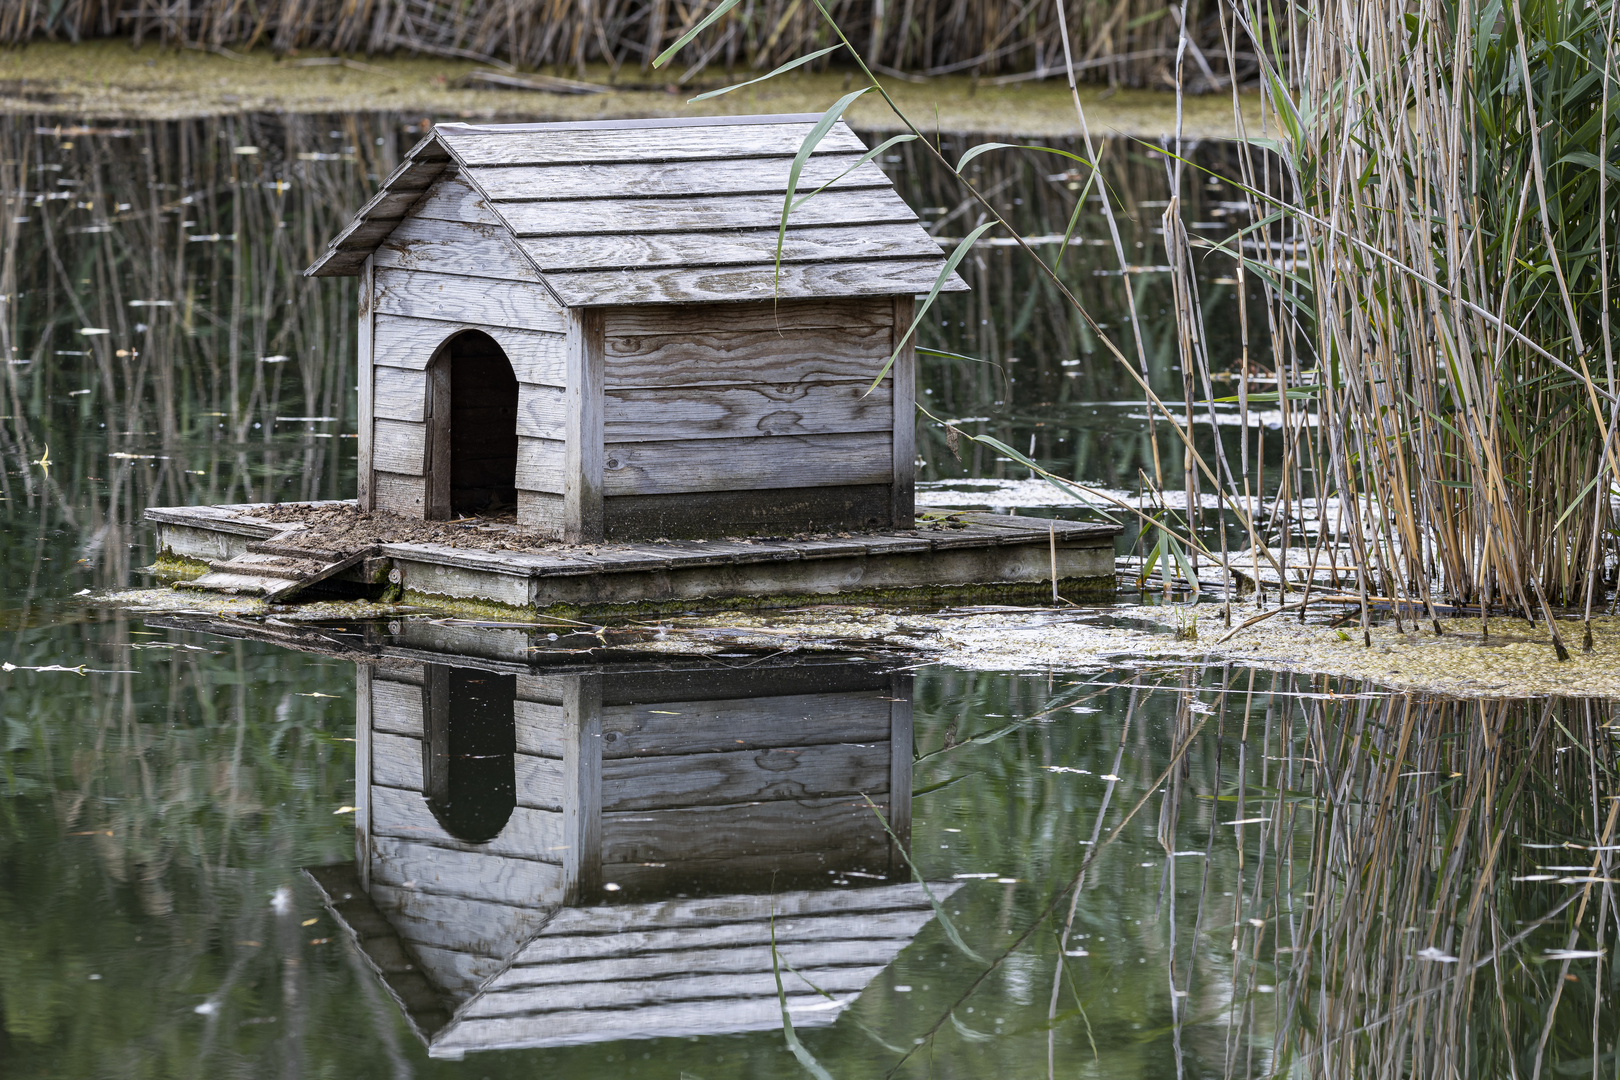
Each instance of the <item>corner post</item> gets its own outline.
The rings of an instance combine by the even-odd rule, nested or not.
[[[889,795],[888,817],[890,828],[901,848],[909,848],[911,838],[913,765],[913,676],[909,673],[895,673],[890,676],[889,696],[891,713]],[[891,872],[905,874],[905,860],[897,853],[891,853]]]
[[[565,849],[562,856],[564,904],[575,904],[592,900],[600,891],[602,884],[601,805],[602,725],[602,676],[585,673],[568,679],[561,698],[564,717],[563,779],[563,828]]]
[[[369,890],[370,880],[370,843],[369,797],[372,778],[372,756],[371,752],[373,720],[372,697],[372,668],[366,664],[357,664],[355,762],[354,824],[356,868],[362,888]]]
[[[891,369],[893,413],[893,454],[891,490],[891,528],[911,529],[915,522],[915,354],[913,336],[900,350]],[[893,296],[893,321],[891,352],[910,328],[915,309],[914,296]]]
[[[564,464],[563,540],[568,543],[591,543],[603,540],[604,400],[604,322],[602,309],[570,308],[567,312],[568,322],[565,367],[566,438]]]
[[[375,497],[373,471],[374,376],[373,370],[374,314],[374,256],[367,256],[358,281],[358,366],[357,371],[358,405],[357,427],[358,456],[357,505],[359,510],[368,512],[374,509]]]

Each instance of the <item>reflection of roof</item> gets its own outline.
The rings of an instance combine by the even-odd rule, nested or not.
[[[778,230],[791,162],[819,115],[787,115],[580,123],[438,126],[416,147],[306,273],[313,276],[353,276],[399,224],[432,200],[435,182],[457,178],[455,221],[479,221],[503,229],[565,306],[900,294],[927,291],[944,263],[942,252],[875,162],[852,168],[867,148],[841,121],[830,130],[805,165],[797,189],[800,197],[831,181],[832,186],[792,212],[776,269]],[[947,289],[968,287],[952,274]]]
[[[722,1034],[780,1029],[783,1015],[770,953],[773,924],[786,1006],[795,1026],[826,1026],[912,940],[933,915],[922,884],[673,900],[606,907],[560,909],[491,976],[469,993],[431,985],[387,921],[365,897],[352,864],[310,870],[335,916],[350,932],[436,1057],[458,1057],[471,1050],[547,1047],[628,1039]],[[936,899],[945,900],[961,883],[949,882],[929,885]]]

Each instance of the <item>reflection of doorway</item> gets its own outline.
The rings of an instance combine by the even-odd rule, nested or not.
[[[432,480],[431,516],[438,518],[514,510],[516,493],[518,383],[503,349],[488,335],[479,331],[464,331],[447,342],[432,366]]]
[[[500,834],[515,808],[515,676],[442,665],[425,665],[425,737],[423,741],[424,794],[437,822],[452,836],[467,843],[485,844]]]

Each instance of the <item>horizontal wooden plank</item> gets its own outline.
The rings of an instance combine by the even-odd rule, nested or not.
[[[563,492],[564,462],[565,443],[559,440],[519,437],[516,484],[519,490],[559,493]]]
[[[887,793],[889,781],[889,745],[886,741],[864,745],[845,743],[743,750],[673,756],[616,758],[602,761],[601,795],[603,811],[654,810],[695,806],[823,798],[828,796]]]
[[[889,843],[878,818],[858,795],[741,805],[730,805],[603,813],[601,828],[602,857],[605,879],[613,881],[612,863],[660,863],[847,847],[880,848]],[[886,800],[874,798],[881,808]]]
[[[583,270],[638,269],[756,265],[776,260],[778,231],[774,229],[686,233],[608,234],[586,238],[567,236],[525,238],[520,245],[546,273]],[[783,265],[809,262],[913,258],[942,260],[939,245],[915,224],[881,226],[822,226],[790,229],[782,241],[781,254]]]
[[[545,277],[567,305],[587,305],[688,303],[784,298],[912,295],[929,291],[936,284],[942,263],[938,259],[891,259],[867,262],[855,261],[801,264],[700,267],[668,269],[554,272]],[[947,292],[965,291],[968,287],[954,272],[941,289]]]
[[[569,729],[564,711],[560,704],[519,699],[514,706],[517,749],[521,752],[560,760],[566,755]],[[529,677],[519,676],[520,682]]]
[[[374,366],[372,370],[374,383],[372,399],[373,415],[381,418],[422,423],[425,419],[427,384],[425,369],[414,370],[405,368],[382,366]]]
[[[494,1049],[546,1048],[611,1042],[615,1040],[711,1036],[781,1029],[784,1002],[796,1030],[830,1025],[844,1006],[815,993],[787,995],[781,1002],[775,997],[746,1000],[688,1002],[614,1010],[598,1009],[529,1016],[465,1019],[453,1022],[434,1037],[432,1047],[439,1054]]]
[[[518,493],[517,520],[525,528],[554,531],[555,538],[560,539],[564,521],[563,497],[561,493],[527,491],[519,489]]]
[[[561,333],[564,329],[564,317],[555,299],[540,285],[519,281],[503,281],[401,269],[378,269],[375,273],[375,310],[381,314],[464,323],[480,327],[504,327]]]
[[[574,235],[585,239],[601,233],[683,233],[719,230],[779,228],[784,199],[779,195],[703,195],[666,199],[622,198],[605,197],[554,202],[502,202],[498,209],[517,237]],[[868,226],[916,223],[916,214],[892,188],[832,190],[802,204],[789,215],[788,225],[802,227],[817,225]],[[936,247],[933,256],[940,263],[944,262]]]
[[[892,475],[892,441],[887,433],[865,433],[610,444],[605,447],[603,491],[608,496],[888,483]]]
[[[374,836],[402,839],[415,843],[488,857],[500,856],[551,863],[560,862],[564,848],[561,813],[517,806],[497,838],[485,844],[468,844],[453,837],[437,822],[422,793],[373,786],[370,813],[371,832]]]
[[[693,754],[844,743],[888,744],[892,703],[884,690],[694,701],[665,701],[652,704],[608,705],[601,710],[603,759]]]
[[[518,408],[518,435],[560,441],[565,439],[566,430],[565,392],[563,386],[526,384],[520,384]]]
[[[772,953],[769,940],[746,945],[685,947],[670,951],[640,952],[620,957],[509,968],[490,992],[497,995],[525,986],[569,986],[589,983],[642,980],[680,974],[760,974],[772,971]],[[815,969],[889,964],[910,938],[866,937],[857,919],[851,919],[845,928],[849,938],[808,942],[778,942],[778,954],[783,962],[807,976]]]
[[[560,900],[562,873],[560,864],[504,856],[483,851],[467,851],[375,835],[370,840],[370,877],[374,894],[378,885],[392,885],[422,893],[465,897],[491,903],[536,907],[552,905]]]
[[[766,921],[742,921],[722,926],[697,926],[681,929],[640,929],[617,934],[566,934],[552,938],[543,932],[526,946],[501,981],[518,986],[568,980],[584,982],[590,972],[603,972],[610,963],[645,962],[655,966],[684,961],[694,973],[745,965],[762,952],[770,964],[771,924]],[[776,945],[783,955],[827,964],[844,948],[857,957],[904,949],[933,917],[933,909],[926,904],[902,911],[776,919]]]
[[[868,394],[870,382],[841,382],[759,383],[741,386],[622,388],[605,391],[604,430],[607,443],[778,435],[800,435],[889,430],[893,420],[892,383],[886,380]],[[555,410],[561,420],[561,393],[557,393]]]
[[[521,987],[506,992],[490,989],[468,1003],[457,1016],[463,1022],[476,1018],[530,1014],[567,1014],[579,1010],[646,1007],[693,1001],[716,1000],[728,1002],[751,998],[777,1001],[776,974],[768,971],[745,974],[679,975],[656,979],[582,983],[531,988]],[[783,991],[800,994],[815,986],[828,993],[856,993],[883,969],[883,964],[818,969],[812,982],[805,981],[811,976],[782,971]]]
[[[521,808],[551,811],[562,811],[567,778],[563,774],[563,763],[560,759],[519,753],[514,759],[517,803]]]
[[[436,985],[458,998],[470,996],[480,985],[501,970],[505,958],[470,953],[423,944],[412,944],[411,949],[421,967]]]
[[[566,687],[579,676],[519,674],[516,679],[516,695],[519,702],[560,706]],[[555,752],[542,748],[539,744],[525,745],[523,731],[520,725],[518,748],[524,751],[558,757],[562,756],[560,749]]]
[[[851,881],[842,875],[854,872],[863,876],[857,879],[862,885],[878,880],[901,881],[911,875],[894,853],[885,835],[870,832],[836,846],[815,847],[811,850],[758,851],[748,854],[724,854],[709,858],[640,863],[620,862],[604,868],[608,879],[621,888],[613,896],[629,901],[651,899],[680,893],[701,895],[733,891],[749,891],[767,894],[784,889],[825,887],[836,882],[848,887]]]
[[[374,882],[370,893],[379,910],[403,940],[425,960],[430,948],[439,953],[440,967],[458,966],[482,958],[500,965],[551,915],[547,907],[539,904],[520,905],[435,893]],[[450,953],[467,958],[458,962]]]
[[[466,330],[481,330],[496,340],[509,360],[519,383],[563,385],[564,334],[548,330],[535,331],[493,326],[481,326],[469,322],[411,318],[381,314],[374,319],[374,364],[418,370],[425,369],[441,346],[456,334]]]
[[[608,539],[711,537],[716,534],[778,536],[803,532],[867,530],[891,527],[890,485],[886,484],[675,494],[619,496],[604,499],[604,530]]]
[[[518,200],[600,199],[604,193],[629,197],[659,197],[728,194],[786,193],[792,161],[790,157],[737,158],[715,168],[695,167],[689,162],[634,161],[614,163],[552,164],[533,166],[485,166],[475,172],[479,187],[496,203]],[[797,191],[802,195],[832,181],[831,190],[865,187],[893,187],[875,162],[850,171],[861,156],[856,152],[840,154],[820,153],[812,155],[801,171]]]
[[[602,698],[604,706],[639,705],[678,710],[687,706],[666,703],[715,703],[737,699],[741,708],[746,698],[756,700],[805,694],[874,691],[887,694],[891,679],[886,665],[842,660],[827,662],[807,659],[780,664],[751,665],[733,669],[716,668],[707,663],[688,666],[660,666],[642,670],[616,671],[613,678],[603,681]],[[714,544],[672,546],[671,550],[707,550]]]
[[[893,326],[893,304],[885,299],[855,297],[851,298],[739,302],[694,307],[689,305],[650,306],[606,311],[604,315],[605,336],[610,339],[649,335],[673,339],[691,333],[771,332],[775,334],[812,329],[887,329]]]
[[[371,740],[371,780],[373,784],[420,793],[424,787],[423,779],[422,742],[420,738],[374,731]]]
[[[745,919],[714,925],[665,929],[658,926],[659,905],[647,905],[650,917],[645,928],[600,934],[553,934],[546,931],[524,946],[509,971],[513,983],[552,981],[552,971],[564,972],[575,964],[646,957],[658,960],[682,956],[696,960],[710,952],[733,953],[769,950],[773,926],[769,918]],[[783,916],[773,920],[777,946],[823,946],[833,949],[850,942],[907,943],[934,917],[925,899],[918,904],[893,910]]]
[[[410,269],[457,274],[470,277],[539,282],[539,275],[525,253],[500,224],[477,224],[412,217],[400,222],[375,251],[375,265],[380,268]]]
[[[559,954],[557,950],[587,949],[565,955],[616,955],[597,951],[594,943],[632,941],[628,935],[652,931],[680,931],[682,937],[694,927],[718,927],[741,933],[739,927],[750,922],[767,931],[773,918],[779,927],[798,924],[797,920],[860,913],[873,917],[885,912],[929,910],[928,893],[943,901],[963,883],[956,881],[930,882],[927,888],[915,883],[863,888],[788,891],[771,894],[746,894],[670,899],[650,903],[561,909],[537,938],[522,951],[518,962]]]
[[[395,681],[374,674],[371,685],[371,724],[374,731],[421,737],[423,730],[423,699],[421,686]]]
[[[488,133],[439,127],[439,136],[452,148],[460,162],[470,167],[485,166],[655,160],[682,161],[795,155],[814,124],[727,125],[722,121],[712,126],[662,127],[653,132],[638,129],[560,130]],[[863,153],[865,146],[842,122],[831,129],[817,147],[821,153]]]
[[[373,474],[373,498],[376,509],[420,518],[424,512],[426,479],[422,476],[408,476],[390,473],[379,470]]]
[[[784,387],[810,382],[870,382],[881,373],[892,349],[889,326],[854,326],[847,328],[816,328],[787,333],[777,330],[687,330],[668,333],[625,335],[610,333],[604,337],[605,385],[608,390],[684,386],[733,386],[766,382]]]
[[[374,422],[372,447],[374,468],[381,471],[403,475],[424,475],[426,467],[426,427],[424,423],[387,419],[378,419]]]
[[[496,226],[504,229],[502,222],[483,195],[458,173],[453,172],[438,180],[414,207],[412,217]]]

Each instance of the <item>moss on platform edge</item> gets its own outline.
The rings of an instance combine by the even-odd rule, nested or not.
[[[406,588],[403,603],[436,609],[452,616],[500,621],[522,621],[540,617],[577,619],[679,614],[688,612],[757,611],[823,604],[856,605],[918,609],[953,604],[1051,602],[1051,580],[1034,582],[951,585],[862,589],[832,593],[794,593],[703,599],[686,598],[625,604],[577,605],[562,603],[518,607],[484,599],[456,598]],[[1107,576],[1062,579],[1059,584],[1059,595],[1072,602],[1112,601],[1117,589],[1113,574]]]

